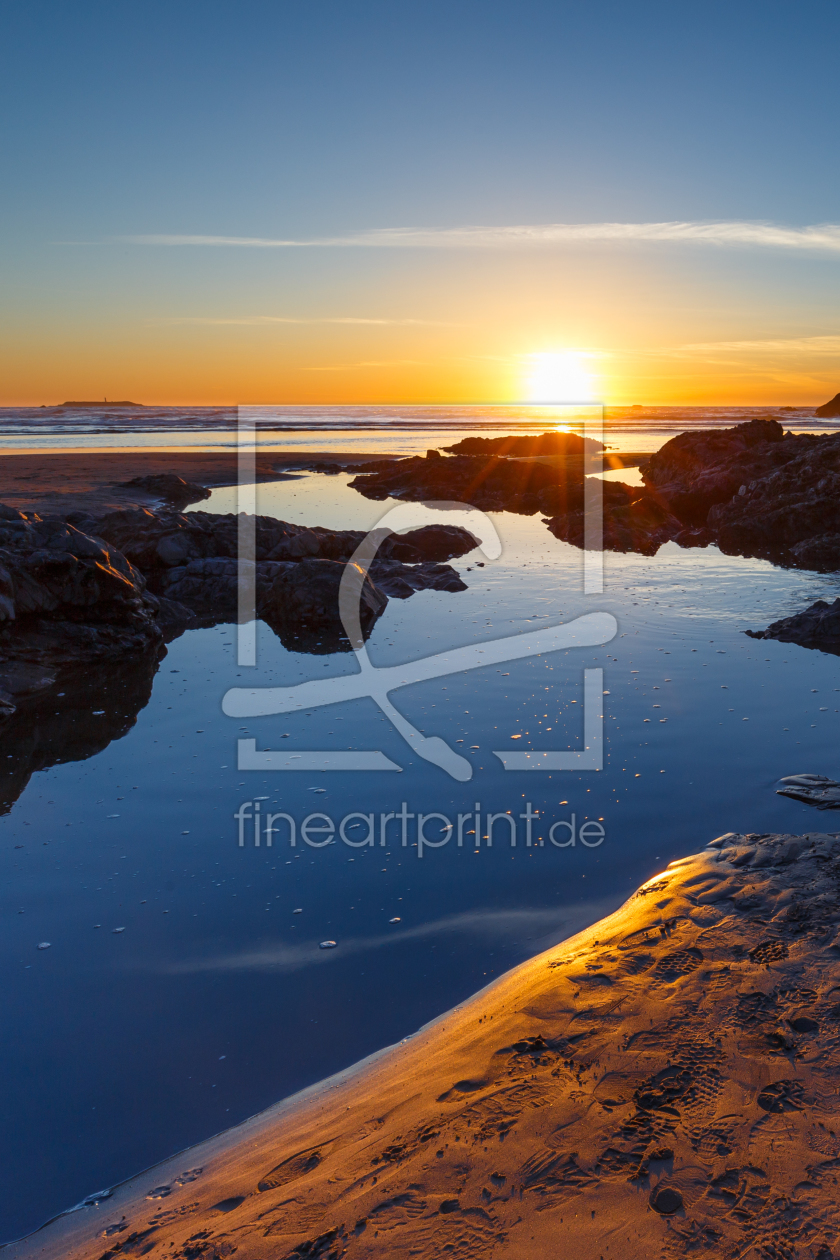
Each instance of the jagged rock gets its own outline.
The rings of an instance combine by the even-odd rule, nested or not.
[[[691,531],[700,530],[700,546],[713,539],[725,554],[757,556],[794,567],[831,571],[840,567],[840,435],[795,435],[784,432],[776,420],[754,420],[727,430],[683,434],[669,442],[641,468],[645,482]]]
[[[27,515],[5,507],[0,511],[0,675],[13,662],[45,667],[47,677],[50,670],[145,650],[162,642],[162,632],[157,624],[157,603],[148,596],[144,578],[121,553],[101,538],[87,534],[60,518]],[[24,684],[36,674],[18,669],[16,685],[0,677],[0,689],[6,692],[6,712],[17,696],[40,690],[40,683]]]
[[[785,433],[778,421],[770,419],[756,419],[729,429],[684,433],[670,440],[640,468],[645,484],[656,492],[674,514],[689,527],[706,525],[710,508],[732,498],[743,485],[772,471],[786,456],[785,446],[793,439]]]
[[[158,513],[140,509],[109,514],[92,524],[132,559],[146,574],[151,592],[165,602],[164,617],[176,624],[179,606],[189,610],[207,624],[209,620],[236,620],[238,605],[238,559],[239,518],[234,515]],[[338,615],[338,589],[344,567],[366,535],[361,531],[336,531],[298,526],[267,517],[255,517],[255,573],[257,614],[271,626],[285,644],[299,650],[326,652],[349,648]],[[477,545],[477,540],[462,527],[434,524],[383,539],[362,588],[361,625],[367,635],[384,609],[389,594],[402,599],[421,589],[457,591],[467,589],[455,570],[439,561],[465,554]]]
[[[835,418],[840,417],[840,393],[838,393],[827,403],[815,409],[815,416],[822,418]]]
[[[781,559],[806,567],[837,568],[840,559],[835,540],[840,528],[840,442],[829,439],[831,450],[808,448],[777,471],[749,483],[730,500],[712,507],[708,515],[708,525],[716,534],[718,545],[727,554],[755,555]]]
[[[157,647],[190,626],[238,620],[238,517],[208,514],[154,513],[144,509],[111,513],[97,520],[78,512],[65,518],[28,515],[0,504],[0,716],[9,716],[78,665],[119,660]],[[309,529],[260,516],[256,520],[256,611],[294,650],[326,652],[350,648],[338,613],[338,589],[346,563],[365,536],[364,532]],[[386,606],[389,594],[402,599],[422,589],[458,591],[466,588],[457,573],[441,561],[471,551],[478,542],[468,531],[456,526],[430,525],[402,535],[386,537],[361,588],[360,619],[366,635]]]
[[[840,597],[831,604],[819,599],[806,610],[775,622],[763,631],[746,631],[747,636],[758,639],[774,639],[820,649],[826,652],[840,655]]]
[[[407,598],[416,591],[427,590],[457,592],[468,589],[459,574],[450,565],[428,561],[409,565],[393,560],[377,560],[371,565],[370,572],[377,587],[387,595],[397,598]]]

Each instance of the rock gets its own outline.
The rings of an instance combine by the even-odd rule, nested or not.
[[[143,508],[131,511],[115,512],[94,520],[82,517],[80,523],[96,530],[111,542],[144,573],[177,567],[195,559],[217,557],[235,558],[238,553],[238,516],[231,514],[152,512]],[[366,535],[363,531],[336,531],[295,525],[259,515],[255,520],[255,560],[296,561],[307,557],[343,561],[349,560]],[[464,528],[440,524],[427,526],[385,539],[378,550],[377,559],[393,558],[410,563],[428,560],[443,561],[465,554],[476,546],[478,541]]]
[[[584,438],[575,434],[563,432],[548,432],[538,436],[528,435],[518,435],[495,438],[469,437],[443,449],[451,454],[476,455],[491,455],[515,457],[553,456],[582,456],[584,452],[603,450],[603,443],[591,438]]]
[[[111,513],[97,520],[77,512],[65,518],[28,515],[0,504],[0,718],[8,719],[60,685],[69,671],[96,663],[116,662],[154,650],[189,627],[237,620],[239,613],[238,518],[232,515],[157,513],[142,509]],[[365,536],[364,532],[309,529],[260,516],[256,520],[256,611],[291,649],[322,653],[350,649],[338,613],[338,592],[345,565]],[[457,591],[467,589],[457,573],[441,560],[469,552],[478,544],[473,535],[458,526],[434,525],[385,538],[362,586],[360,614],[363,632],[368,635],[391,595],[404,599],[422,589]]]
[[[603,482],[603,550],[654,555],[663,543],[675,537],[682,529],[681,522],[667,510],[652,493],[620,482]],[[545,521],[554,536],[584,548],[585,518],[582,493],[580,500],[563,512]]]
[[[390,497],[413,501],[459,501],[485,511],[507,510],[521,514],[533,514],[541,510],[540,495],[553,490],[567,479],[566,472],[541,463],[488,456],[457,455],[444,457],[435,452],[425,457],[420,456],[391,462],[381,471],[358,476],[349,484],[367,498],[381,500]],[[582,473],[570,474],[572,481],[581,482]]]
[[[485,511],[510,511],[520,514],[543,513],[548,528],[556,537],[583,547],[585,484],[582,466],[558,468],[531,460],[506,459],[495,455],[457,455],[445,458],[431,451],[426,456],[391,462],[383,470],[355,478],[351,485],[367,497],[377,499],[392,497],[417,501],[451,500],[464,502]],[[603,481],[603,545],[606,550],[631,551],[651,555],[684,527],[653,491]],[[464,439],[464,443],[538,441],[544,439]],[[543,438],[570,437],[575,435],[543,435]]]
[[[791,440],[776,419],[756,419],[729,429],[683,433],[668,442],[640,468],[645,484],[656,491],[672,512],[687,525],[705,526],[710,508],[732,498],[744,484],[773,470],[779,457],[783,457],[782,444]]]
[[[21,514],[5,508],[0,519],[0,674],[12,661],[51,668],[115,658],[127,652],[142,651],[163,641],[158,623],[156,602],[149,598],[142,574],[117,550],[101,538],[87,534],[61,518]]]
[[[401,535],[393,534],[380,545],[376,558],[377,562],[388,559],[408,564],[416,564],[428,561],[438,562],[461,556],[478,545],[478,540],[462,527],[439,524],[433,524],[409,531]]]
[[[840,597],[830,604],[820,599],[801,612],[773,623],[764,631],[746,631],[747,636],[758,639],[775,639],[780,641],[797,643],[803,646],[818,648],[826,652],[840,655]]]
[[[322,559],[307,559],[296,563],[277,563],[265,582],[257,581],[257,614],[276,631],[285,646],[293,650],[326,653],[347,649],[345,631],[338,615],[338,592],[346,563]],[[360,617],[363,634],[367,637],[387,604],[387,596],[366,576],[361,590]],[[258,575],[263,566],[257,565]]]
[[[815,409],[815,416],[822,418],[835,418],[840,417],[840,393],[838,393],[827,403]]]
[[[727,554],[756,555],[809,568],[819,560],[821,568],[834,569],[840,564],[840,552],[833,541],[840,532],[840,439],[829,438],[826,449],[807,447],[779,469],[750,482],[727,502],[716,505],[708,512],[707,525],[715,532],[719,547]]]
[[[824,776],[811,774],[801,774],[784,777],[780,781],[784,786],[777,789],[777,793],[816,807],[821,810],[832,809],[840,809],[840,783]]]
[[[695,546],[714,540],[725,554],[755,556],[793,567],[830,571],[840,568],[840,435],[786,434],[775,419],[754,420],[731,429],[683,434],[667,443],[641,468],[646,485],[655,491],[660,501],[692,531],[677,540]]]
[[[189,482],[172,473],[139,476],[120,484],[126,488],[143,490],[178,508],[183,508],[189,504],[210,498],[211,491],[204,486]]]
[[[146,575],[151,593],[160,599],[164,618],[172,627],[189,625],[180,610],[188,610],[205,625],[238,618],[238,516],[202,513],[157,513],[139,509],[114,513],[90,523],[129,556]],[[323,653],[349,649],[338,614],[338,589],[344,567],[366,535],[361,531],[336,531],[292,525],[269,517],[255,517],[255,572],[257,612],[293,650]],[[462,527],[434,524],[383,539],[362,589],[362,631],[368,635],[391,595],[403,599],[422,589],[457,591],[467,589],[455,570],[439,561],[464,554],[478,545],[475,537]]]
[[[432,562],[417,563],[410,566],[395,561],[377,560],[371,566],[370,572],[375,581],[377,587],[387,595],[399,598],[406,598],[417,590],[430,590],[456,592],[468,589],[458,573],[449,565]]]

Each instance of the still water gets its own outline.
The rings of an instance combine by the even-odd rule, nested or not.
[[[830,825],[830,820],[773,793],[778,776],[801,771],[837,774],[840,680],[837,657],[743,635],[820,597],[835,598],[839,579],[667,544],[655,558],[606,555],[604,595],[582,595],[582,553],[550,536],[540,517],[493,516],[504,548],[498,561],[474,553],[454,562],[469,588],[461,593],[423,592],[389,603],[367,646],[374,666],[396,665],[451,648],[520,634],[603,609],[617,618],[616,637],[603,646],[554,652],[410,685],[390,697],[421,733],[440,736],[472,763],[473,778],[462,784],[416,756],[369,698],[246,721],[223,716],[221,699],[230,687],[282,686],[354,672],[354,657],[293,654],[261,624],[256,669],[237,665],[235,626],[189,631],[170,644],[162,662],[90,680],[0,749],[12,805],[0,822],[4,999],[0,1068],[4,1085],[0,1238],[15,1238],[60,1210],[404,1036],[522,960],[609,912],[662,866],[726,830],[795,831]],[[388,509],[349,490],[347,476],[308,476],[259,488],[259,511],[299,523],[367,529]],[[496,751],[581,748],[584,669],[603,669],[605,758],[603,771],[505,771]],[[260,750],[379,749],[400,768],[387,774],[238,771],[237,739],[253,739]],[[481,814],[438,848],[417,848],[417,814],[474,815]],[[270,848],[234,816],[251,817],[283,812],[296,824],[296,845],[289,844],[289,820],[278,820]],[[236,491],[219,489],[202,509],[233,512]],[[602,843],[581,844],[578,829],[587,821],[604,830]],[[316,812],[323,830],[301,841],[301,823]],[[424,834],[439,842],[444,822],[431,820]],[[489,848],[487,814],[510,815],[494,823]]]

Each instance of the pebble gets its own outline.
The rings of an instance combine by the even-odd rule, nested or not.
[[[45,941],[41,941],[43,942],[38,943],[37,948],[39,950],[45,950],[51,947],[51,942]]]
[[[320,942],[319,949],[329,949],[337,947],[337,942],[332,940],[327,940]]]

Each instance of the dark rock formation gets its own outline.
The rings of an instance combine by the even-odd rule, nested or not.
[[[117,546],[145,573],[151,592],[165,600],[164,615],[174,617],[172,602],[193,611],[203,623],[236,620],[239,594],[238,519],[235,515],[153,513],[140,509],[132,512],[114,513],[96,522],[96,528]],[[328,653],[347,646],[338,615],[338,591],[344,567],[366,535],[360,531],[336,531],[292,525],[266,516],[255,518],[255,582],[257,615],[271,626],[289,649]],[[467,589],[455,570],[439,561],[462,555],[476,547],[476,538],[458,526],[431,525],[384,539],[362,587],[361,616],[363,633],[368,634],[387,604],[387,596],[405,598],[422,588],[455,591]]]
[[[757,419],[730,429],[683,433],[668,442],[641,467],[644,483],[657,493],[675,515],[688,526],[705,526],[710,508],[731,499],[743,485],[774,470],[785,458],[781,445],[789,441],[778,421]]]
[[[791,642],[840,655],[840,598],[836,598],[832,604],[819,600],[802,612],[774,622],[764,631],[745,631],[748,636],[757,639],[773,639],[785,642]]]
[[[158,622],[158,602],[149,596],[143,576],[115,547],[59,518],[26,517],[16,510],[0,506],[0,705],[6,713],[14,711],[19,696],[37,694],[50,686],[62,669],[95,661],[114,660],[159,646],[164,638]]]
[[[603,550],[654,555],[662,544],[680,534],[683,525],[650,492],[618,482],[603,482]],[[585,546],[585,519],[582,488],[566,508],[545,522],[554,536],[582,548]]]
[[[814,806],[820,810],[840,809],[840,783],[825,776],[813,774],[799,774],[785,777],[778,781],[784,786],[777,789],[777,794]]]
[[[815,409],[815,416],[822,418],[836,418],[840,417],[840,393],[838,393],[827,403]]]
[[[463,439],[457,443],[443,448],[447,452],[458,455],[491,455],[517,457],[556,456],[581,456],[586,451],[604,450],[603,443],[591,438],[584,438],[576,434],[561,432],[550,432],[540,435],[517,435],[494,438],[472,437]]]
[[[238,517],[233,514],[220,515],[202,512],[180,513],[154,513],[145,509],[112,513],[94,520],[82,518],[76,523],[96,529],[147,575],[152,589],[157,589],[153,575],[185,564],[193,560],[215,557],[236,557],[238,553]],[[318,527],[313,528],[286,523],[271,517],[257,516],[255,520],[255,561],[297,561],[314,558],[345,562],[350,559],[365,536],[364,531],[335,531]],[[448,560],[467,553],[477,545],[477,540],[465,530],[456,526],[430,525],[399,535],[392,535],[384,540],[377,553],[377,560],[398,560],[404,563]]]
[[[204,486],[187,481],[173,473],[164,473],[135,477],[121,484],[124,488],[143,490],[180,510],[189,504],[205,500],[210,497],[211,491]]]
[[[754,420],[727,430],[691,432],[671,440],[641,468],[645,483],[697,538],[716,542],[725,554],[763,557],[792,567],[829,571],[840,568],[840,435],[793,435],[783,431],[777,420]],[[684,545],[691,535],[677,535],[677,541]]]
[[[584,505],[586,480],[581,466],[559,468],[539,462],[504,458],[494,455],[459,455],[444,458],[432,450],[426,456],[391,462],[370,474],[358,477],[350,484],[367,497],[378,499],[392,497],[415,500],[459,500],[486,511],[506,510],[525,515],[541,511],[548,528],[557,538],[584,547]],[[685,527],[653,491],[616,482],[603,481],[603,547],[608,550],[654,555],[662,543],[680,533]],[[470,442],[526,442],[525,438],[464,440]],[[546,438],[567,435],[542,435]]]
[[[165,642],[189,627],[237,620],[240,572],[237,556],[237,517],[205,514],[152,513],[143,509],[112,513],[98,521],[75,513],[75,519],[43,518],[0,506],[0,775],[0,813],[7,812],[34,772],[64,761],[91,757],[128,730],[148,700]],[[266,518],[256,518],[255,611],[272,627],[289,650],[323,653],[350,649],[338,613],[338,591],[346,563],[366,534],[356,531],[311,530]],[[470,552],[478,540],[459,526],[430,525],[399,536],[386,537],[361,587],[360,623],[367,635],[391,597],[406,598],[421,589],[456,591],[467,589],[455,570],[440,561]]]
[[[826,442],[827,446],[809,446],[797,453],[780,468],[747,483],[729,500],[712,507],[706,522],[714,532],[719,546],[726,554],[754,555],[785,561],[795,567],[828,570],[840,567],[840,438],[816,439],[817,443]]]
[[[555,510],[554,504],[567,493],[575,495],[582,484],[582,472],[570,473],[542,463],[513,460],[496,456],[460,455],[444,457],[434,450],[425,455],[391,462],[381,470],[358,476],[350,484],[368,499],[380,500],[390,497],[414,501],[460,501],[485,511],[504,510],[527,515],[542,511],[547,513]]]
[[[153,513],[143,509],[112,513],[96,520],[80,514],[42,518],[0,506],[0,717],[54,689],[67,672],[84,665],[134,658],[155,649],[188,627],[238,619],[239,590],[237,517],[206,514]],[[338,613],[338,591],[345,565],[365,536],[361,531],[312,530],[259,516],[256,520],[255,610],[280,636],[287,648],[326,653],[348,647]],[[390,596],[405,598],[422,589],[457,591],[467,589],[455,570],[440,561],[472,551],[477,539],[458,526],[432,525],[385,539],[361,588],[361,626],[368,634]]]

